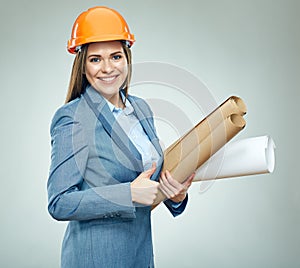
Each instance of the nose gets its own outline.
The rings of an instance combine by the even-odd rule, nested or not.
[[[113,70],[113,64],[108,60],[103,60],[101,63],[101,72],[104,73],[111,73]]]

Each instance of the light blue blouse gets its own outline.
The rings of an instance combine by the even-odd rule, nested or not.
[[[123,101],[125,101],[125,108],[123,109],[115,107],[112,103],[105,99],[111,111],[120,125],[128,136],[139,152],[141,154],[144,170],[147,170],[151,168],[153,162],[158,163],[159,155],[143,129],[138,119],[133,112],[134,112],[134,109],[128,100],[124,98],[124,95],[122,94]]]

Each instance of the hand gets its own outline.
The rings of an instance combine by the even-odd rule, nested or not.
[[[183,201],[185,199],[187,191],[191,184],[194,178],[195,174],[194,172],[191,176],[190,176],[182,183],[181,183],[177,181],[173,178],[168,170],[165,170],[167,171],[161,173],[159,184],[159,188],[166,197],[174,202],[178,203]]]
[[[159,183],[150,179],[151,175],[155,172],[156,168],[156,164],[154,163],[153,163],[151,169],[148,170],[143,172],[132,182],[131,183],[131,189],[132,201],[135,202],[145,205],[152,205],[155,199],[158,192]]]

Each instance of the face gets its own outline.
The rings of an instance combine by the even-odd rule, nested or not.
[[[88,81],[99,93],[113,104],[118,107],[119,105],[119,90],[127,77],[128,72],[128,68],[126,56],[123,49],[122,44],[118,41],[109,41],[107,42],[103,42],[91,43],[88,47],[86,60],[85,67],[85,71],[86,77]]]

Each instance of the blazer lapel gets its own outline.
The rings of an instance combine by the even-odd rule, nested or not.
[[[136,171],[140,172],[143,171],[143,167],[141,159],[141,156],[137,150],[116,120],[103,97],[94,89],[89,85],[83,95],[87,103],[103,126],[105,130],[118,147],[122,150],[124,154],[131,162]]]
[[[128,96],[128,100],[129,100],[134,109],[135,114],[154,147],[157,151],[160,157],[157,164],[157,168],[155,172],[151,177],[151,179],[158,180],[162,167],[164,159],[163,154],[163,152],[159,143],[159,140],[155,132],[153,121],[152,122],[153,118],[148,106],[147,105],[143,100],[136,100],[130,96]]]
[[[139,121],[150,140],[153,145],[161,157],[163,153],[161,147],[159,143],[159,140],[155,132],[153,123],[150,123],[150,120],[154,120],[151,114],[147,114],[145,111],[149,109],[144,102],[145,101],[139,100],[135,101],[131,96],[127,96],[130,102],[134,109],[134,111]]]

